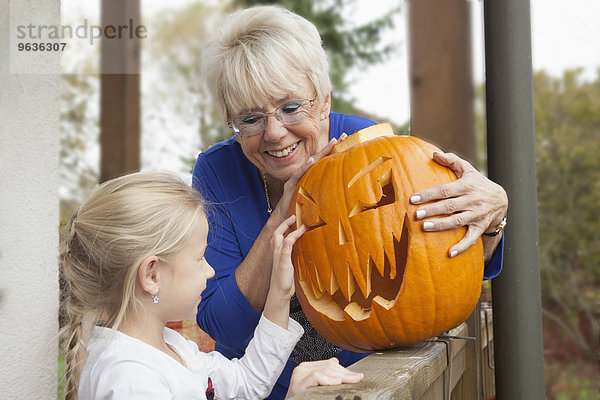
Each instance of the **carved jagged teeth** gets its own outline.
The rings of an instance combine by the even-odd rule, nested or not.
[[[318,272],[317,268],[314,268],[315,274],[315,283],[317,288],[322,292],[324,288]]]
[[[382,297],[378,295],[373,299],[373,303],[377,304],[380,306],[385,308],[386,309],[390,309],[391,307],[395,302],[394,300],[387,300]]]
[[[379,259],[380,258],[379,262],[376,262],[373,257],[373,255],[369,256],[366,269],[366,293],[361,289],[362,294],[366,299],[370,296],[372,289],[372,283],[373,275],[371,274],[377,273],[378,277],[385,278],[385,269],[387,254],[382,248],[381,254],[374,255]],[[391,279],[395,278],[391,274],[386,277]]]
[[[370,257],[368,263],[367,261],[366,278],[366,293],[363,293],[364,298],[368,298],[371,292],[371,281],[372,263],[373,261]]]
[[[269,155],[279,158],[284,157],[288,155],[297,147],[297,143],[295,143],[287,148],[279,151],[267,151]]]
[[[347,290],[345,294],[347,293],[347,296],[345,296],[347,301],[350,302],[355,290],[355,279],[351,269],[349,265],[347,267]]]
[[[344,309],[345,314],[351,318],[352,319],[356,321],[364,320],[370,316],[371,310],[365,310],[360,307],[357,302],[350,302]]]
[[[383,278],[384,274],[385,262],[387,254],[386,255],[385,249],[380,249],[378,252],[377,250],[374,259],[372,254],[371,257],[371,261],[372,261],[375,268],[371,268],[371,271],[375,270],[381,278],[382,276]]]
[[[314,295],[318,300],[323,294],[323,286],[317,271],[316,265],[312,264],[308,266],[309,274],[309,278],[312,284],[311,283],[311,287],[313,290]]]
[[[334,273],[333,266],[331,266],[331,277],[329,290],[329,294],[332,295],[339,289],[339,284],[336,278]]]

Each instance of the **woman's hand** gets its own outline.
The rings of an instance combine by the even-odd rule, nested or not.
[[[479,172],[468,162],[451,153],[434,152],[433,159],[441,165],[451,168],[459,179],[455,181],[434,186],[414,193],[409,200],[414,204],[425,204],[416,209],[416,218],[424,220],[421,228],[426,231],[440,231],[454,229],[464,226],[468,228],[466,233],[462,240],[450,248],[448,254],[452,257],[458,255],[474,245],[479,237],[485,232],[493,232],[500,223],[506,214],[508,206],[508,198],[503,188],[490,180]],[[484,243],[486,261],[491,256],[501,236],[491,237],[484,236],[485,240],[493,242],[491,246]],[[430,218],[442,215],[442,218]]]
[[[308,388],[313,386],[338,385],[344,383],[357,383],[363,380],[363,373],[352,372],[340,365],[338,358],[331,358],[327,360],[300,363],[293,371],[291,378],[290,385],[287,393],[286,398],[293,396]]]
[[[285,182],[283,193],[274,211],[272,216],[275,216],[276,221],[281,221],[286,218],[290,202],[293,194],[299,181],[312,165],[324,157],[330,154],[334,146],[339,141],[334,138],[329,141],[327,145],[313,156],[309,157],[305,163]],[[340,138],[342,141],[347,135],[343,134]]]
[[[286,236],[283,235],[292,227],[296,220],[296,216],[290,216],[275,230],[272,238],[273,260],[270,287],[263,312],[266,318],[282,327],[287,329],[287,325],[289,316],[289,302],[294,292],[294,271],[291,259],[292,248],[301,235],[306,231],[305,225],[291,232]]]

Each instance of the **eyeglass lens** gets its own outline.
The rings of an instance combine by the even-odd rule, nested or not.
[[[241,115],[231,119],[232,127],[237,134],[244,136],[250,136],[264,131],[267,116],[273,114],[283,125],[292,125],[300,122],[308,115],[308,111],[312,106],[315,99],[308,99],[304,100],[299,100],[287,103],[275,109],[274,113],[254,113]]]

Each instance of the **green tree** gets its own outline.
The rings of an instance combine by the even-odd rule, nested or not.
[[[345,21],[344,12],[350,9],[357,0],[234,0],[234,6],[251,6],[261,4],[278,4],[306,18],[316,26],[320,33],[330,61],[330,74],[335,95],[332,99],[332,106],[336,111],[350,113],[357,112],[353,105],[353,99],[349,97],[348,90],[349,84],[347,76],[349,71],[355,68],[365,68],[371,65],[384,61],[393,51],[399,47],[399,43],[390,43],[382,46],[382,35],[385,31],[393,26],[393,18],[400,10],[400,6],[390,10],[382,16],[360,26],[351,26]]]
[[[598,227],[600,194],[600,69],[595,80],[590,82],[583,81],[581,70],[566,71],[562,78],[552,78],[542,71],[534,75],[535,100],[536,148],[540,250],[540,258],[545,316],[560,326],[584,354],[598,359],[600,355],[599,339],[600,295],[598,289],[600,282],[600,231]]]

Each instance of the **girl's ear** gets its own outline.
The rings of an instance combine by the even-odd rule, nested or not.
[[[321,120],[329,119],[329,115],[331,110],[331,92],[328,92],[324,99],[323,103],[321,106],[321,111],[320,116]]]
[[[152,296],[156,294],[159,288],[159,269],[158,267],[159,261],[158,257],[152,255],[145,258],[140,265],[137,274],[138,282],[141,288],[147,293]]]

